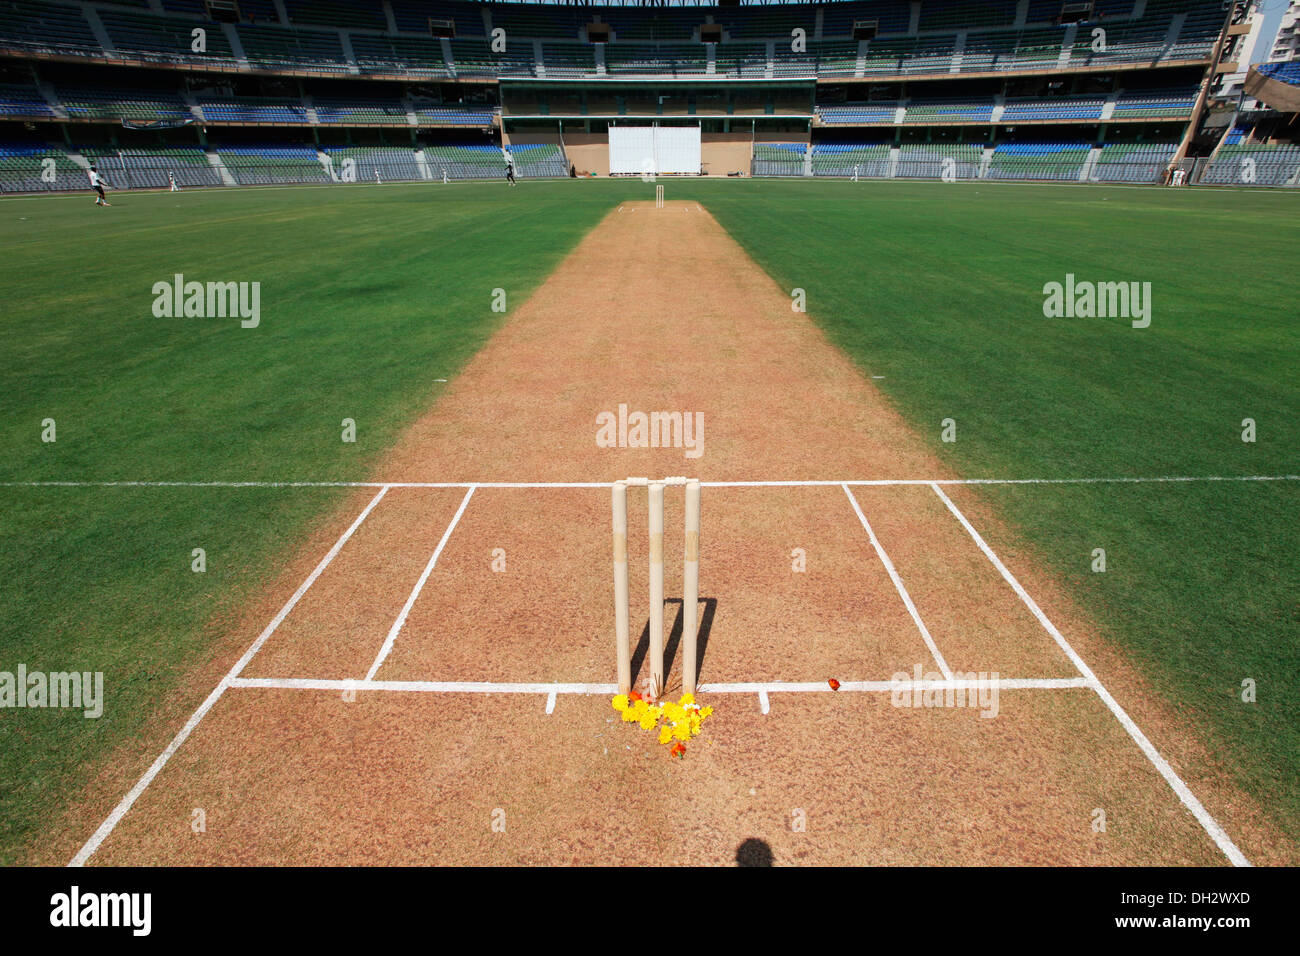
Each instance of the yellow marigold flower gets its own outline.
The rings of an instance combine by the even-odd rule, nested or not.
[[[682,706],[688,706],[694,703],[694,696],[690,693],[684,693],[679,701]]]
[[[640,723],[641,728],[647,730],[652,730],[656,727],[657,719],[654,715],[648,714],[641,718]]]
[[[660,728],[659,739],[659,744],[667,744],[672,738],[672,730],[666,725]]]
[[[626,711],[629,706],[629,701],[627,695],[620,694],[613,697],[612,702],[613,708],[621,712]]]
[[[700,709],[699,714],[701,719],[705,718],[709,716],[713,713],[713,709],[711,706],[707,706]]]

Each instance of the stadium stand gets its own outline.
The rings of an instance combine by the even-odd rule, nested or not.
[[[854,175],[856,168],[857,176],[864,178],[884,178],[889,175],[890,157],[890,146],[883,144],[813,144],[811,160],[811,168],[813,176],[829,176],[844,177]]]
[[[1300,186],[1300,145],[1270,145],[1224,144],[1214,155],[1200,181],[1208,184],[1233,185]]]
[[[1126,92],[1121,94],[1116,103],[1113,115],[1117,118],[1178,117],[1185,117],[1191,114],[1196,97],[1196,89],[1189,90],[1156,92]]]
[[[0,116],[15,117],[52,117],[56,115],[39,91],[33,86],[10,84],[0,84]]]
[[[896,174],[898,178],[973,179],[979,176],[982,147],[971,144],[933,145],[907,144],[900,147]]]
[[[40,144],[0,144],[0,193],[38,192],[90,188],[85,171],[74,163],[63,150]]]
[[[1006,103],[1001,119],[1005,122],[1041,121],[1050,120],[1095,120],[1100,118],[1105,101],[1103,97],[1063,97],[1049,100],[1034,99],[1010,100]]]
[[[0,5],[0,48],[38,55],[62,55],[102,57],[106,55],[79,7],[36,0],[4,0]]]
[[[1157,183],[1176,151],[1178,145],[1174,143],[1158,144],[1105,144],[1090,177],[1095,181],[1102,182]]]
[[[753,155],[753,176],[804,176],[805,160],[808,145],[800,143],[755,143]]]
[[[409,148],[386,146],[372,147],[350,146],[325,146],[321,148],[330,159],[335,179],[343,179],[347,161],[352,162],[353,182],[373,182],[377,171],[382,182],[401,181],[419,181],[425,178],[413,150]]]
[[[990,99],[985,102],[912,101],[907,104],[904,122],[910,124],[919,123],[930,125],[941,123],[955,123],[988,122],[991,118],[994,107],[994,102]]]
[[[1047,180],[1078,181],[1091,147],[1081,143],[1055,143],[1051,144],[1003,144],[996,146],[985,178],[1000,180]]]
[[[869,104],[819,105],[814,109],[821,123],[832,125],[840,124],[851,125],[893,124],[900,104],[896,102],[882,102]]]
[[[167,174],[171,172],[180,186],[221,186],[221,178],[201,149],[186,147],[164,147],[148,149],[115,149],[100,147],[80,149],[80,155],[89,161],[95,163],[114,188],[166,188],[168,184]]]
[[[1260,73],[1273,79],[1292,85],[1300,85],[1300,60],[1274,63],[1262,64],[1258,67]]]
[[[49,155],[78,170],[80,154],[53,144],[90,140],[130,188],[159,182],[160,163],[182,164],[195,184],[331,181],[345,159],[366,178],[417,180],[502,176],[501,146],[513,133],[577,129],[597,137],[613,117],[655,114],[699,117],[705,132],[749,133],[752,174],[937,178],[948,168],[958,178],[1073,180],[1156,182],[1169,166],[1195,107],[1198,87],[1226,15],[1220,0],[1094,0],[1087,21],[1062,23],[1062,0],[826,0],[819,4],[666,7],[451,0],[240,0],[238,23],[215,23],[204,0],[0,0],[0,47],[10,66],[0,70],[0,141],[10,144],[10,183],[35,182],[19,169]],[[1260,145],[1277,138],[1277,123],[1255,127],[1260,113],[1240,116],[1207,167],[1220,125],[1196,145],[1196,183],[1293,185],[1292,147]],[[529,143],[513,147],[520,177],[565,175],[569,163],[561,146]],[[1300,65],[1262,64],[1259,73],[1300,86]],[[585,42],[592,21],[610,26],[609,43]],[[855,39],[854,23],[873,20],[875,36]],[[505,29],[505,51],[491,49],[492,29]],[[791,48],[794,29],[806,30],[804,48]],[[192,40],[198,28],[206,30],[201,50]],[[318,136],[347,146],[314,144]]]
[[[59,101],[70,118],[75,119],[121,120],[126,119],[142,122],[181,121],[195,118],[189,108],[176,93],[123,89],[110,92],[99,88],[59,88],[57,92]]]
[[[290,183],[329,182],[330,178],[314,147],[278,144],[261,146],[241,145],[217,146],[217,154],[226,168],[239,185],[252,185]]]

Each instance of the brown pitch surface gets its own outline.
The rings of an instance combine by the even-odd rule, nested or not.
[[[561,696],[550,716],[540,696],[365,693],[350,703],[331,691],[229,690],[102,846],[93,863],[732,863],[743,840],[762,840],[778,863],[1224,863],[1222,855],[1091,690],[1004,692],[994,720],[967,709],[903,709],[882,694],[775,695],[765,717],[753,695],[714,695],[716,714],[679,762],[646,733],[618,722],[605,696]],[[507,322],[377,469],[377,481],[606,481],[630,475],[690,474],[709,480],[955,477],[876,390],[706,212],[693,203],[624,204],[601,223]],[[867,679],[936,666],[841,487],[704,489],[701,582],[706,629],[701,681]],[[477,489],[378,674],[378,679],[608,682],[614,671],[608,489]],[[1024,677],[1074,677],[1074,669],[928,487],[855,488],[853,492],[952,669]],[[250,677],[363,678],[465,491],[393,488],[244,673]],[[1227,787],[1179,716],[1163,706],[1023,548],[1001,547],[1001,556],[1249,856],[1275,861],[1279,842],[1249,799]],[[630,409],[703,414],[703,456],[689,459],[682,449],[599,448],[598,414]],[[230,637],[229,660],[237,658],[374,491],[370,490],[318,534]],[[630,498],[633,637],[645,630],[645,495],[634,490]],[[681,489],[668,489],[667,596],[680,595]],[[951,493],[979,529],[1003,529],[971,489]],[[87,835],[123,791],[86,808]],[[194,807],[208,813],[207,832],[191,832]],[[1107,833],[1093,832],[1094,809],[1107,810]],[[794,549],[806,555],[806,572],[793,571]],[[495,810],[504,811],[505,832],[492,831]],[[681,605],[670,600],[665,617],[672,627]]]

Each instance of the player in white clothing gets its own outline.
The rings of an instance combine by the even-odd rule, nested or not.
[[[110,206],[105,197],[104,186],[109,185],[97,171],[96,167],[92,165],[88,172],[91,187],[97,194],[95,205]]]

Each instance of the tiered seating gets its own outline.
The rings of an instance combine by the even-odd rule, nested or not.
[[[1207,59],[1211,56],[1214,44],[1223,25],[1224,11],[1221,7],[1201,5],[1188,10],[1185,20],[1170,53],[1171,59]]]
[[[1196,89],[1161,92],[1123,92],[1117,101],[1114,113],[1114,118],[1167,117],[1185,117],[1190,115],[1195,102]]]
[[[89,182],[85,172],[70,160],[64,151],[42,144],[0,144],[0,193],[31,192],[89,188]],[[53,181],[49,181],[51,168],[53,172]]]
[[[812,150],[812,172],[814,176],[850,177],[857,171],[859,178],[884,178],[889,175],[889,144],[814,144]]]
[[[513,37],[569,39],[578,40],[580,27],[589,21],[589,17],[581,18],[573,7],[553,5],[545,8],[506,4],[495,4],[490,7],[492,28],[504,28],[508,40]]]
[[[766,45],[761,43],[721,43],[715,45],[715,72],[720,75],[751,78],[764,76],[767,65]]]
[[[180,186],[210,186],[221,185],[221,178],[202,151],[196,147],[163,147],[148,149],[131,148],[121,150],[105,147],[80,150],[84,157],[97,164],[98,168],[115,188],[167,188],[169,171]]]
[[[964,29],[978,27],[1009,26],[1015,23],[1017,0],[983,0],[979,3],[970,3],[965,0],[923,0],[918,27],[920,31],[934,31]]]
[[[79,7],[60,3],[41,2],[37,0],[4,0],[0,5],[0,48],[7,48],[29,53],[46,54],[104,56],[104,51],[94,36]]]
[[[1022,56],[1018,57],[1017,52],[1020,48],[1022,35],[1011,30],[993,33],[972,34],[967,37],[961,59],[960,68],[962,72],[988,72],[1013,68],[1035,69],[1045,62],[1054,66],[1060,51],[1061,35],[1040,31],[1033,32]],[[1027,61],[1023,66],[1013,67],[1020,59]]]
[[[1061,7],[1059,0],[1030,0],[1029,7],[1027,12],[1026,23],[1039,23],[1054,22],[1060,13]]]
[[[1169,56],[1172,46],[1164,41],[1170,24],[1168,18],[1146,19],[1131,23],[1116,22],[1104,24],[1106,43],[1106,51],[1096,51],[1092,49],[1093,39],[1091,30],[1094,25],[1079,29],[1071,53],[1069,66],[1107,66],[1125,63],[1154,63]]]
[[[233,98],[201,97],[198,103],[206,120],[213,123],[252,124],[285,124],[302,125],[308,122],[306,110],[299,100],[244,97]]]
[[[1104,146],[1092,174],[1093,181],[1150,183],[1159,181],[1178,147],[1173,143],[1157,144],[1108,144]]]
[[[516,175],[521,178],[568,177],[569,165],[566,157],[560,146],[555,144],[516,144],[508,147],[515,162]]]
[[[908,104],[904,122],[911,124],[935,124],[973,122],[987,122],[991,120],[994,103],[990,100],[966,102],[936,101],[913,101]]]
[[[29,85],[0,84],[0,116],[49,118],[55,115],[37,88]]]
[[[1238,145],[1221,146],[1199,181],[1206,183],[1232,185],[1287,186],[1300,186],[1300,145]]]
[[[724,26],[731,39],[770,38],[785,38],[787,43],[793,29],[802,27],[810,40],[814,34],[816,8],[811,5],[799,7],[773,7],[756,5],[743,10],[718,10],[714,20]],[[845,26],[838,33],[842,36],[848,36],[849,27]],[[823,36],[831,35],[823,26]],[[906,30],[906,18],[902,27]]]
[[[206,16],[206,8],[204,0],[161,0],[163,9],[168,12],[175,12]],[[247,8],[248,4],[243,2],[241,9]],[[139,4],[144,7],[148,4]]]
[[[636,74],[659,73],[678,75],[683,74],[704,74],[707,68],[707,55],[703,44],[630,44],[617,43],[607,45],[605,52],[605,62],[607,73],[632,73]]]
[[[864,76],[897,74],[946,73],[950,71],[955,45],[955,36],[908,38],[876,38],[868,43],[864,59],[865,65]]]
[[[978,178],[982,148],[974,144],[906,144],[901,146],[896,174],[900,178],[944,178],[971,179]]]
[[[505,161],[500,147],[489,144],[427,146],[424,149],[426,162],[435,180],[441,180],[444,171],[448,179],[484,179],[503,178],[505,174]]]
[[[593,46],[585,43],[545,42],[543,46],[543,59],[548,77],[576,77],[594,74],[596,70]]]
[[[804,172],[804,159],[807,147],[801,143],[755,143],[753,147],[753,176],[802,176]]]
[[[833,106],[816,106],[816,113],[823,123],[834,124],[866,125],[871,124],[893,124],[897,112],[898,102],[889,101],[869,104],[849,104]]]
[[[1007,101],[1002,116],[1004,122],[1018,122],[1038,120],[1091,120],[1100,119],[1105,101],[1103,97],[1062,97],[1047,99],[1019,99]]]
[[[409,148],[389,146],[374,147],[338,146],[321,147],[331,159],[335,175],[341,177],[345,162],[351,159],[357,182],[373,182],[377,170],[382,181],[416,181],[424,179],[413,150]]]
[[[261,67],[287,69],[307,69],[318,72],[345,72],[348,65],[338,34],[312,30],[296,30],[274,27],[240,25],[237,32],[249,63]]]
[[[809,42],[807,46],[809,52],[815,59],[816,72],[820,75],[853,75],[856,69],[858,45],[856,41],[821,41],[819,42]],[[783,48],[777,45],[778,58],[783,54],[779,53]]]
[[[358,68],[364,73],[401,72],[421,76],[448,76],[449,72],[439,41],[431,37],[426,38],[386,36],[367,34],[353,34],[350,38]]]
[[[285,0],[285,6],[291,23],[323,26],[344,29],[387,30],[387,23],[379,3],[358,3],[345,0]]]
[[[1300,85],[1300,61],[1289,61],[1276,63],[1262,64],[1258,67],[1259,72],[1275,80],[1293,85]]]
[[[987,174],[988,179],[1037,180],[1077,180],[1090,151],[1089,145],[1078,143],[1063,144],[1004,144],[996,147]]]
[[[217,24],[181,18],[100,8],[98,13],[108,35],[118,53],[132,58],[156,62],[173,62],[219,60],[232,60],[233,54],[225,34]],[[196,52],[192,49],[193,41],[191,31],[196,28],[204,29],[206,34],[205,52]]]
[[[877,0],[867,5],[839,3],[823,5],[823,37],[829,38],[850,36],[853,20],[874,19],[878,21],[879,34],[901,34],[907,31],[910,20],[910,0]],[[809,29],[810,37],[813,30]],[[787,29],[785,35],[790,35]]]
[[[408,125],[407,107],[397,99],[383,100],[375,99],[354,101],[316,97],[313,102],[319,123],[325,125]]]
[[[699,25],[703,18],[700,11],[688,9],[621,7],[604,7],[594,12],[599,12],[602,21],[610,24],[619,40],[650,41],[690,41],[693,37],[693,28]]]
[[[219,146],[216,153],[239,185],[317,182],[330,182],[314,147],[277,145],[271,146],[240,146]]]
[[[532,76],[536,72],[532,44],[519,42],[509,43],[505,52],[497,53],[491,50],[489,41],[478,39],[460,39],[450,40],[456,75],[467,76]]]
[[[483,127],[488,127],[492,125],[494,113],[492,109],[455,106],[417,106],[413,110],[420,126],[453,125]]]
[[[485,36],[485,29],[479,5],[451,0],[390,0],[398,31],[429,35],[428,19],[449,20],[454,22],[457,36]]]
[[[114,90],[109,92],[99,88],[60,88],[57,96],[71,119],[127,119],[144,122],[188,119],[193,115],[178,94],[153,91]]]

